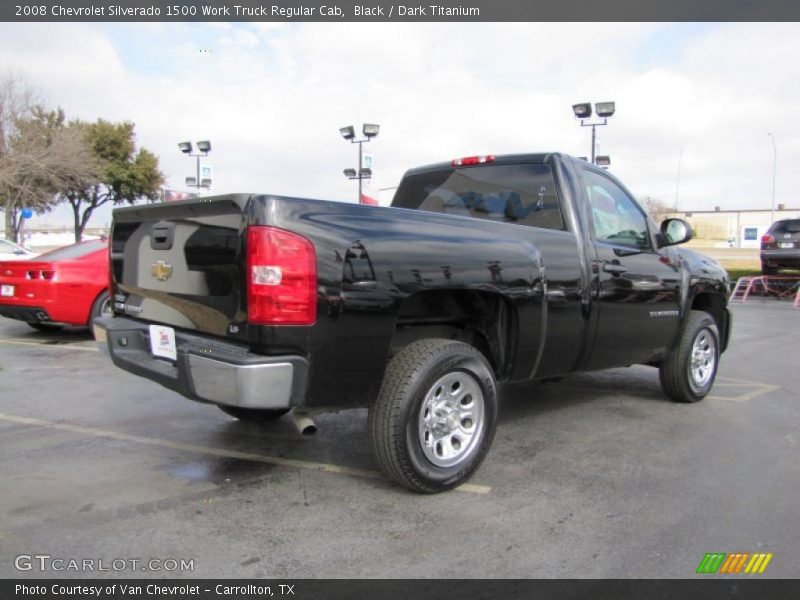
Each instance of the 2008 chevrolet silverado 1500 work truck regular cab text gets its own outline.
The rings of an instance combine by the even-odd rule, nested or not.
[[[727,274],[714,260],[676,246],[692,235],[686,222],[669,218],[657,228],[617,178],[587,162],[561,154],[470,157],[407,171],[389,208],[268,195],[237,194],[115,210],[111,241],[112,315],[95,320],[95,334],[118,367],[157,382],[192,399],[213,404],[238,419],[266,422],[292,411],[300,418],[330,410],[368,406],[368,438],[377,461],[388,476],[413,490],[438,493],[463,483],[476,469],[491,445],[498,416],[498,384],[558,377],[575,372],[639,364],[657,366],[665,395],[681,403],[701,400],[710,390],[731,329]]]

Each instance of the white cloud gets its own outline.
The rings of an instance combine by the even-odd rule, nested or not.
[[[179,24],[94,26],[83,24],[0,25],[0,67],[13,67],[45,90],[52,103],[64,106],[70,116],[135,121],[140,142],[158,154],[170,185],[177,188],[195,166],[177,151],[177,141],[211,138],[216,191],[259,191],[349,200],[355,197],[354,185],[340,171],[356,163],[356,150],[337,135],[340,125],[380,122],[381,134],[370,145],[376,156],[374,188],[395,185],[406,168],[466,154],[559,150],[578,155],[588,154],[589,130],[580,128],[571,116],[570,104],[585,100],[616,100],[618,111],[608,127],[598,129],[602,153],[612,155],[612,168],[635,193],[674,201],[679,154],[681,158],[680,204],[692,208],[766,206],[770,202],[772,147],[766,132],[774,132],[779,146],[778,201],[797,206],[800,177],[792,167],[800,156],[800,126],[794,124],[792,109],[800,89],[796,56],[800,55],[800,27],[796,24],[741,24],[710,26],[630,24],[302,24],[206,25]]]

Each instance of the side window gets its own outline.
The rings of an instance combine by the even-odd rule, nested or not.
[[[646,218],[639,207],[621,188],[608,178],[594,172],[585,170],[583,174],[586,186],[586,193],[590,206],[596,240],[631,246],[639,248],[650,248],[650,243]]]

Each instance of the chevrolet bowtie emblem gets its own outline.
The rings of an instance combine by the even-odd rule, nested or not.
[[[153,277],[160,281],[165,281],[172,276],[173,269],[172,265],[169,264],[164,261],[160,260],[152,264],[151,269],[151,273]]]

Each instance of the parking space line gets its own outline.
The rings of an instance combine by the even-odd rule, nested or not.
[[[49,421],[30,417],[0,413],[0,420],[4,421],[65,431],[88,436],[112,439],[214,456],[239,459],[299,469],[312,470],[357,477],[374,478],[383,478],[382,474],[377,471],[332,464],[293,459],[217,448],[135,435],[114,431]],[[480,494],[485,494],[491,492],[491,487],[477,484],[463,484],[455,489],[457,491]]]
[[[5,343],[19,345],[39,347],[50,348],[56,348],[78,350],[97,352],[99,350],[95,347],[90,347],[65,344],[52,344],[41,342],[31,342],[26,340],[10,339],[0,339],[0,343]]]
[[[751,388],[755,385],[760,386],[763,384],[748,383],[730,382],[725,382],[717,380],[714,385],[715,387],[736,388]]]
[[[750,389],[750,391],[734,396],[709,395],[707,399],[718,400],[740,402],[748,401],[780,389],[778,385],[747,380],[724,377],[718,377],[716,385],[727,388]]]
[[[717,382],[726,382],[726,385],[733,384],[737,384],[753,386],[772,385],[750,380],[719,376],[716,379]]]

